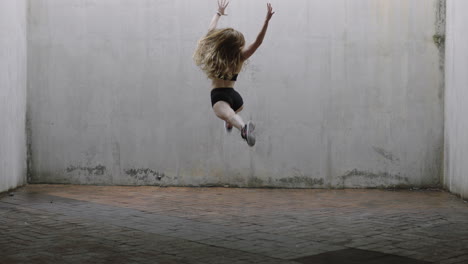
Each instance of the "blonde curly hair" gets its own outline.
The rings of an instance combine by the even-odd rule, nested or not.
[[[193,56],[195,62],[207,75],[210,79],[220,78],[230,80],[233,76],[240,68],[244,60],[241,55],[241,51],[245,44],[245,40],[242,33],[232,28],[225,28],[223,29],[215,29],[208,32],[206,36],[199,40],[197,48]]]

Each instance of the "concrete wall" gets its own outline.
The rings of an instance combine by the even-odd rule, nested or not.
[[[446,85],[445,108],[445,172],[444,183],[449,190],[460,195],[464,198],[468,198],[468,121],[467,117],[468,111],[468,37],[466,33],[468,32],[468,18],[466,15],[468,11],[468,1],[462,0],[447,0],[447,27],[446,50]]]
[[[25,125],[26,103],[26,65],[27,61],[26,54],[26,36],[27,32],[26,13],[26,1],[22,0],[0,0],[0,122],[1,126],[0,131],[0,192],[25,184],[26,180],[26,138]]]
[[[257,122],[257,145],[251,149],[242,141],[238,133],[225,134],[222,123],[212,113],[209,96],[209,82],[194,65],[191,56],[199,38],[204,33],[216,8],[215,0],[180,0],[176,1],[132,0],[30,0],[29,80],[32,156],[32,182],[93,184],[207,185],[307,187],[351,187],[432,186],[440,183],[443,159],[443,90],[438,49],[432,38],[436,32],[438,0],[307,0],[271,1],[276,11],[263,45],[240,75],[236,88],[244,96],[245,109],[241,116]],[[230,4],[227,17],[222,17],[221,27],[232,26],[245,33],[247,41],[253,41],[266,14],[266,1],[235,0]]]

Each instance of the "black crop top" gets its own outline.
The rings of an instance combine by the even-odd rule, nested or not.
[[[222,76],[218,76],[219,79],[222,79],[228,81],[237,81],[237,78],[239,74],[234,74],[230,80],[227,78]]]

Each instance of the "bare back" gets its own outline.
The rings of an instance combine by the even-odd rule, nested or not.
[[[212,81],[212,89],[219,88],[234,88],[236,81],[226,80],[218,78],[213,78]],[[242,62],[239,68],[236,72],[237,73],[239,73],[241,70],[243,66],[244,62]]]

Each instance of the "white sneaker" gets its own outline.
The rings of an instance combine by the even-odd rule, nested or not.
[[[246,140],[248,145],[252,147],[253,146],[254,146],[256,142],[255,133],[254,135],[255,126],[250,120],[244,127],[241,132],[241,136]]]

